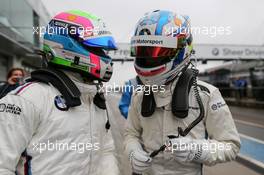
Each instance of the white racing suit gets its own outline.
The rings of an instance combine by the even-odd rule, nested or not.
[[[105,125],[107,121],[106,111],[99,108],[93,103],[93,98],[97,91],[95,85],[90,85],[82,83],[72,75],[71,78],[81,92],[81,106],[71,108],[67,111],[64,111],[65,107],[64,101],[60,97],[59,91],[51,85],[40,83],[28,83],[12,92],[0,100],[0,175],[15,175],[15,170],[18,175],[24,174],[29,175],[118,175],[119,173],[116,159],[114,155],[114,148],[113,141],[110,130],[106,130]],[[19,156],[23,153],[23,157]]]
[[[209,139],[209,147],[216,150],[206,156],[202,162],[179,162],[174,159],[174,155],[170,152],[160,152],[157,156],[153,158],[151,166],[145,174],[152,175],[198,175],[202,174],[202,165],[213,165],[217,163],[227,162],[234,159],[239,151],[240,147],[240,139],[230,112],[229,109],[217,88],[199,80],[198,83],[202,88],[198,87],[205,111],[205,116],[203,120],[191,130],[186,137],[190,137],[193,139]],[[171,109],[172,91],[174,90],[169,87],[166,87],[166,91],[154,93],[154,98],[157,106],[152,116],[148,117],[143,117],[141,114],[141,106],[143,93],[134,93],[132,100],[131,107],[129,112],[127,125],[125,133],[125,146],[126,154],[129,156],[132,151],[143,148],[146,152],[150,153],[160,148],[168,139],[167,135],[178,135],[178,127],[182,127],[184,129],[198,117],[200,112],[198,103],[197,103],[193,87],[191,89],[189,95],[189,112],[187,117],[183,119],[178,118],[173,115]],[[222,149],[216,146],[222,144]],[[226,145],[228,149],[223,149]]]

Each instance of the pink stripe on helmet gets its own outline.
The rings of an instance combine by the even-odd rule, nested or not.
[[[61,13],[55,16],[54,19],[66,21],[72,22],[76,24],[78,24],[82,26],[86,29],[93,29],[94,27],[91,21],[88,19],[84,17],[68,13],[62,12],[64,13]],[[73,18],[72,19],[72,20],[69,19]]]
[[[95,65],[96,65],[95,67],[91,67],[91,74],[98,78],[100,78],[100,57],[94,54],[90,53],[90,62]]]

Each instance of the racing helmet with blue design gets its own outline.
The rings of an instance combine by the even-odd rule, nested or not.
[[[112,64],[113,66],[112,60],[107,54],[108,51],[117,49],[117,47],[113,37],[112,36],[110,31],[106,28],[105,24],[101,19],[96,16],[92,14],[76,10],[71,11],[63,12],[56,15],[49,23],[46,29],[46,33],[44,35],[44,46],[43,50],[47,58],[48,65],[56,66],[64,69],[68,69],[77,72],[94,80],[109,81],[112,75],[113,69]]]
[[[177,77],[182,72],[184,68],[188,66],[190,61],[190,57],[193,49],[192,44],[192,38],[189,17],[181,15],[168,11],[157,10],[146,14],[141,18],[137,24],[136,29],[134,35],[131,40],[131,56],[135,57],[135,61],[134,66],[136,71],[142,82],[146,85],[163,85],[169,82]]]

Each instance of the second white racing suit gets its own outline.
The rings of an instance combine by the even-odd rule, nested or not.
[[[203,120],[190,131],[186,137],[187,138],[207,144],[207,154],[197,161],[185,162],[181,162],[175,159],[175,155],[170,152],[160,152],[157,156],[153,158],[149,170],[142,174],[151,175],[198,175],[202,174],[202,164],[211,165],[233,160],[239,152],[240,144],[240,139],[230,112],[229,109],[217,88],[211,85],[201,81],[198,81],[200,94],[205,111],[205,116]],[[173,115],[171,110],[172,90],[171,84],[166,87],[165,92],[153,92],[156,105],[155,112],[149,117],[143,117],[141,114],[141,105],[143,97],[143,93],[139,92],[135,92],[132,99],[133,99],[128,116],[128,120],[125,135],[125,145],[126,153],[129,157],[133,152],[142,153],[143,150],[149,154],[155,150],[159,149],[168,139],[168,135],[178,135],[178,126],[184,129],[188,126],[199,116],[199,106],[196,100],[194,90],[192,87],[189,94],[189,112],[187,117],[182,119]],[[221,145],[221,148],[216,146]],[[176,79],[174,82],[174,87],[175,85]]]

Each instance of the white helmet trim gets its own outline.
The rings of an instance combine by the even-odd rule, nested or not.
[[[132,47],[141,46],[149,46],[156,47],[173,48],[177,48],[177,43],[178,45],[177,38],[173,37],[156,36],[154,35],[141,35],[139,36],[133,36],[131,39],[131,45]]]

